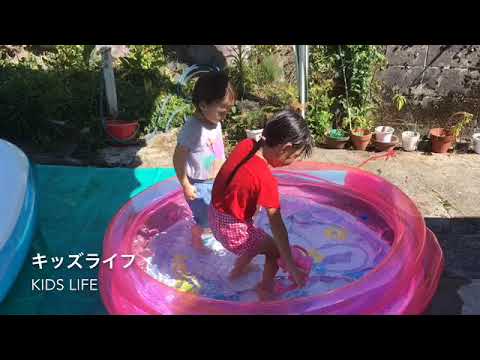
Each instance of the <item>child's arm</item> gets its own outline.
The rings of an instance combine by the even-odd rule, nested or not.
[[[273,238],[275,243],[282,258],[285,262],[287,270],[292,276],[297,284],[301,286],[305,285],[305,274],[298,268],[294,262],[292,255],[288,238],[288,234],[281,215],[280,209],[270,208],[266,209],[268,215],[273,234]]]
[[[173,157],[173,162],[177,177],[184,190],[185,198],[188,200],[194,200],[196,197],[196,191],[194,186],[190,183],[186,174],[186,164],[189,151],[188,149],[180,145],[177,145]]]

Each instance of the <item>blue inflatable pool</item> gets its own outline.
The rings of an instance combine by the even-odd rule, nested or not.
[[[8,142],[0,139],[0,302],[3,301],[22,267],[30,247],[35,230],[37,219],[37,196],[35,188],[33,169],[27,157],[19,148]]]

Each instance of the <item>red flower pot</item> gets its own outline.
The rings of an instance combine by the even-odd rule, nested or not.
[[[116,120],[106,120],[106,131],[112,138],[123,141],[129,140],[135,137],[137,133],[139,127],[139,123],[136,121],[131,122],[127,122]]]

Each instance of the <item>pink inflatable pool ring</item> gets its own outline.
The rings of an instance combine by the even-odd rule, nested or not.
[[[264,257],[255,258],[253,268],[241,278],[234,281],[228,279],[228,273],[236,257],[228,252],[212,237],[204,239],[205,251],[195,250],[190,243],[192,217],[177,180],[173,178],[153,186],[127,202],[112,220],[104,239],[103,258],[132,254],[136,257],[130,268],[118,260],[111,270],[106,263],[101,266],[99,275],[101,296],[109,313],[114,314],[421,314],[427,309],[436,290],[443,267],[442,251],[433,233],[426,227],[422,216],[412,201],[394,185],[371,173],[355,168],[337,165],[301,162],[294,166],[273,171],[279,182],[283,214],[291,244],[305,249],[308,254],[310,273],[305,288],[292,288],[270,301],[260,302],[254,289],[261,277]],[[256,219],[256,225],[271,233],[266,215],[263,210]],[[280,271],[276,278],[277,284],[292,284],[287,273]]]

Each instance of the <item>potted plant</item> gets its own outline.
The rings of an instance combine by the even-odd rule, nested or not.
[[[480,154],[480,133],[475,133],[472,138],[473,142],[474,151],[478,154]]]
[[[444,128],[432,128],[430,131],[430,136],[432,144],[432,152],[437,153],[447,153],[448,151],[457,140],[460,135],[465,127],[470,123],[473,118],[472,114],[465,112],[456,112],[449,117],[448,124],[453,124],[456,118],[461,118],[455,125]]]
[[[379,126],[375,128],[375,136],[376,142],[387,143],[391,143],[392,141],[392,137],[394,133],[394,128],[390,126]],[[395,100],[400,104],[400,110],[402,106],[403,107],[405,98],[400,95],[397,94],[395,98],[394,96],[394,102]]]
[[[325,134],[326,139],[325,146],[330,149],[343,149],[348,141],[350,137],[348,135],[344,130],[338,128],[336,129],[332,129],[328,130]]]
[[[402,147],[405,151],[414,151],[417,149],[418,143],[420,139],[420,134],[416,130],[416,122],[414,131],[409,130],[403,131],[401,135]],[[397,111],[400,112],[404,107],[407,103],[407,99],[402,95],[398,93],[393,97],[393,102]]]
[[[373,127],[374,122],[373,117],[371,113],[373,107],[365,107],[360,109],[356,108],[347,108],[348,114],[346,119],[344,119],[344,124],[347,123],[350,128],[352,144],[356,150],[360,150],[365,151],[370,143],[372,136],[371,128]]]
[[[393,142],[392,141],[392,137],[394,133],[394,128],[390,126],[379,126],[375,128],[375,136],[376,142],[389,143]],[[400,95],[399,95],[395,98],[394,96],[394,102],[396,100],[400,105],[402,108],[404,104],[401,103],[406,99]]]

